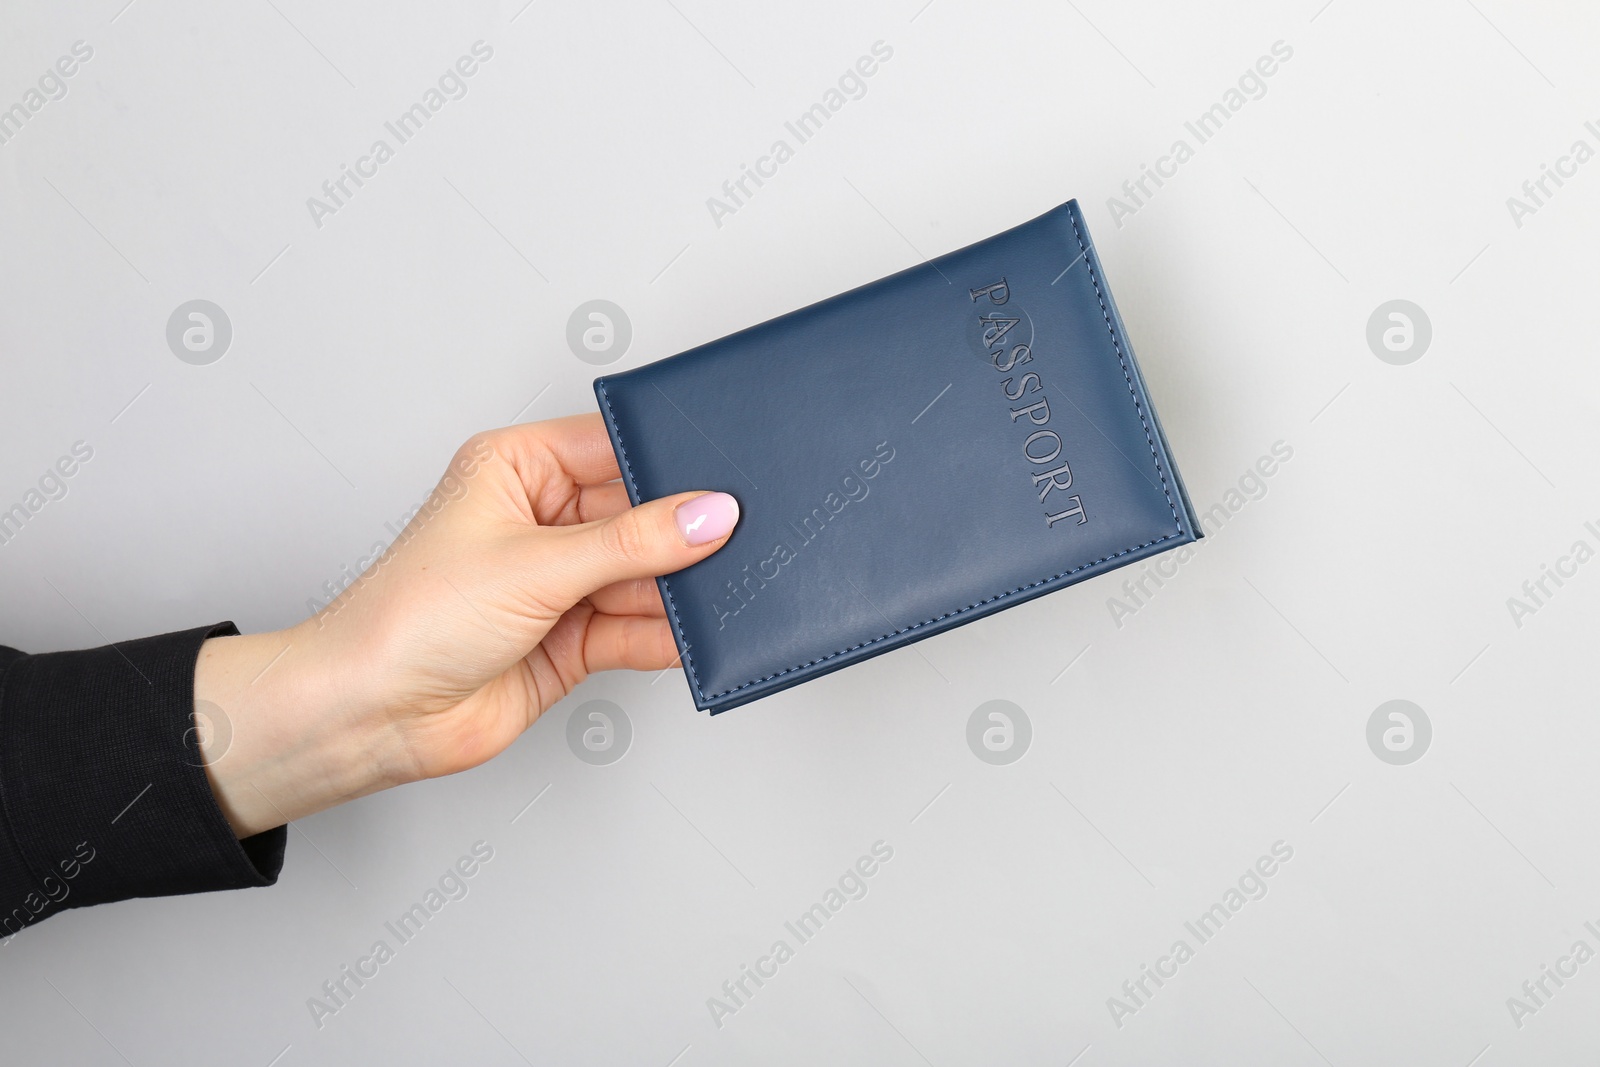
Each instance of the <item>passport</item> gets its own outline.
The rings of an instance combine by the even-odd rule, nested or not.
[[[737,498],[742,517],[727,543],[711,557],[657,580],[695,707],[717,714],[1195,540],[1203,536],[1076,200],[1005,232],[680,354],[594,380],[595,394],[632,503],[692,490],[721,490]]]

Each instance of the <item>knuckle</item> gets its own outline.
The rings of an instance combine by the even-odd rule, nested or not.
[[[666,664],[676,652],[669,634],[664,632],[666,628],[656,626],[645,620],[630,620],[624,631],[623,648],[624,662],[637,669],[657,669]]]
[[[642,662],[644,650],[637,626],[629,624],[623,627],[620,644],[623,662],[630,665]]]
[[[481,431],[472,435],[457,450],[451,464],[451,470],[463,476],[468,476],[479,466],[497,454],[495,442],[498,435],[497,431]]]
[[[626,512],[603,524],[600,530],[600,540],[608,554],[622,559],[635,560],[645,557],[647,541],[645,533],[634,512]]]
[[[631,598],[635,614],[646,616],[664,607],[656,580],[652,578],[644,578],[633,581],[631,591]]]

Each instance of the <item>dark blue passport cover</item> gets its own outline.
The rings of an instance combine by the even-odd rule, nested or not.
[[[1200,526],[1176,470],[1076,200],[996,236],[673,357],[595,380],[595,391],[632,502],[690,490],[723,490],[738,498],[742,518],[727,544],[710,558],[658,580],[695,705],[715,714],[1201,537]]]

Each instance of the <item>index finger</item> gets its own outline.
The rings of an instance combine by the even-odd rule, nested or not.
[[[536,463],[545,458],[552,459],[577,486],[593,486],[620,479],[621,473],[603,420],[599,412],[595,412],[509,426],[494,432],[494,445],[511,449],[518,460]],[[528,463],[521,463],[521,469],[528,469]]]

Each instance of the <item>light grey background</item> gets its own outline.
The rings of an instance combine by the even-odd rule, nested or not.
[[[0,15],[0,108],[14,104],[79,39],[94,56],[0,151],[0,508],[15,504],[80,440],[94,456],[0,553],[1,641],[38,652],[233,619],[246,631],[285,626],[428,492],[456,445],[480,428],[592,409],[592,367],[566,348],[567,317],[591,298],[624,307],[634,338],[618,369],[651,361],[981,238],[1078,196],[1197,506],[1216,505],[1279,440],[1294,453],[1159,592],[1118,626],[1110,609],[1127,569],[713,719],[694,713],[680,674],[595,677],[485,768],[361,801],[295,824],[280,884],[268,890],[121,904],[62,915],[14,939],[0,960],[6,1059],[81,1064],[607,1063],[1140,1064],[1553,1064],[1594,1060],[1600,962],[1589,962],[1518,1028],[1506,1003],[1600,921],[1600,731],[1591,684],[1600,563],[1587,564],[1519,627],[1506,603],[1599,521],[1595,263],[1600,161],[1586,164],[1519,226],[1506,200],[1594,132],[1600,16],[1581,5],[1469,0],[1187,4],[638,0],[607,4],[110,1],[83,5],[10,3]],[[480,839],[495,859],[320,1029],[306,1003]],[[305,204],[480,39],[494,57],[320,229]],[[880,839],[894,859],[720,1029],[706,1005]],[[706,204],[881,39],[894,55],[758,193],[718,226]],[[1107,205],[1280,40],[1293,56],[1120,227]],[[165,343],[168,315],[190,299],[213,300],[232,320],[232,347],[209,367],[180,362]],[[621,761],[592,767],[566,746],[568,716],[595,698],[623,707],[635,734]],[[1422,760],[1394,767],[1368,749],[1368,717],[1389,699],[1414,701],[1434,728]],[[1367,348],[1368,316],[1394,298],[1425,309],[1433,339],[1420,361],[1390,366]],[[994,766],[968,750],[968,716],[988,700],[1014,701],[1033,725],[1025,757]],[[1280,840],[1294,857],[1204,946],[1184,929]],[[1119,1027],[1107,1002],[1182,937],[1196,955]]]

